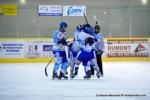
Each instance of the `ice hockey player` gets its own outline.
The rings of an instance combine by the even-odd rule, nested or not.
[[[70,78],[74,78],[74,69],[76,58],[77,55],[81,48],[81,47],[77,39],[77,37],[78,33],[82,31],[82,29],[83,25],[79,25],[81,26],[77,26],[76,31],[75,29],[74,37],[73,41],[67,42],[68,48],[69,46],[68,50],[68,54],[70,69]]]
[[[53,34],[53,40],[54,44],[53,49],[53,54],[55,55],[56,61],[55,65],[54,66],[53,72],[52,79],[60,79],[65,78],[63,79],[68,79],[68,76],[65,75],[65,72],[68,65],[67,57],[66,56],[65,47],[67,43],[66,41],[67,37],[66,33],[65,33],[67,29],[67,23],[65,22],[61,22],[58,30],[56,30]],[[60,72],[58,76],[58,73],[59,68],[60,66]]]
[[[91,70],[90,65],[94,66],[92,67],[97,71],[97,75],[99,78],[99,70],[97,66],[95,65],[94,54],[95,54],[94,51],[93,47],[94,41],[94,36],[93,38],[92,34],[94,31],[94,29],[89,25],[85,25],[87,26],[83,29],[84,31],[79,32],[77,36],[78,37],[77,41],[80,43],[81,47],[81,48],[78,54],[77,54],[75,66],[75,71],[74,75],[77,75],[79,66],[82,61],[82,65],[83,64],[85,70],[86,76],[85,74],[84,78],[87,79],[91,78]]]
[[[73,41],[68,42],[67,45],[69,46],[68,53],[69,63],[71,67],[69,68],[71,69],[70,72],[70,78],[74,78],[74,75],[75,77],[78,73],[78,71],[75,71],[75,66],[74,68],[75,64],[77,55],[81,48],[80,42],[81,43],[80,39],[78,37],[78,33],[82,32],[83,31],[86,26],[87,28],[87,25],[85,24],[83,25],[81,25],[77,26],[77,27],[74,33],[74,37]]]
[[[103,76],[103,72],[102,59],[101,57],[104,51],[104,44],[103,35],[100,31],[100,29],[101,29],[99,25],[95,25],[94,30],[95,28],[95,30],[94,34],[95,32],[94,36],[96,40],[95,47],[96,58],[95,58],[101,74],[101,76]],[[91,74],[94,75],[94,70],[91,66]]]

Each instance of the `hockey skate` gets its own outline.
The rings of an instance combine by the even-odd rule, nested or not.
[[[66,75],[68,75],[68,71],[66,69],[65,74]]]
[[[58,79],[63,79],[61,78],[68,79],[68,76],[64,76],[66,75],[64,73],[60,71],[60,75],[59,75]]]
[[[96,74],[97,78],[100,78],[100,72],[97,72]]]
[[[91,77],[91,75],[86,75],[85,74],[84,79],[90,79]]]
[[[58,73],[53,72],[52,79],[55,80],[53,79],[58,79],[59,78],[57,74]]]
[[[78,71],[74,71],[76,72],[69,76],[72,78],[74,78],[78,75]]]

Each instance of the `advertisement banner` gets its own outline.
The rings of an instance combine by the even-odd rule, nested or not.
[[[107,39],[107,48],[106,46],[107,57],[148,57],[149,52],[148,39],[127,39],[123,40],[125,39],[120,40],[122,39],[117,39],[113,40],[109,39],[108,41]]]
[[[39,16],[62,16],[62,6],[60,5],[39,5]]]
[[[3,12],[3,7],[4,6],[0,5],[0,16],[4,15]]]
[[[25,54],[25,58],[40,58],[42,55],[42,47],[43,41],[33,40],[28,40],[26,41],[25,42],[25,50],[24,48]]]
[[[27,39],[11,40],[7,39],[9,40],[0,40],[0,58],[51,58],[54,56],[52,50],[53,46],[53,42],[52,39],[37,39],[39,40],[32,39]],[[150,39],[106,39],[104,40],[105,46],[105,51],[103,55],[103,58],[118,58],[122,57],[135,58],[140,58],[144,57],[145,58],[149,58],[150,56]],[[67,49],[66,50],[67,52]]]
[[[53,44],[52,40],[27,40],[25,43],[25,51],[24,49],[25,53],[25,58],[45,58],[52,57],[53,56],[52,49],[53,45],[52,42]]]
[[[70,5],[65,5],[67,6],[63,6],[63,16],[84,16],[83,14],[84,12],[86,16],[86,6],[82,6],[84,5],[80,6]]]
[[[0,40],[0,58],[24,58],[24,41],[22,40],[2,40],[4,41]]]
[[[0,5],[0,15],[3,16],[17,16],[18,10],[18,6],[15,4],[3,4],[5,5]]]

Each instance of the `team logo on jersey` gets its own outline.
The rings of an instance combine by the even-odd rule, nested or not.
[[[142,44],[138,44],[138,45],[134,51],[135,52],[140,52],[146,50],[146,49]]]

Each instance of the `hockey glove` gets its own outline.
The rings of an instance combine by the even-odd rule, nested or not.
[[[58,42],[58,44],[67,45],[67,43],[65,39],[64,38],[62,39]]]

